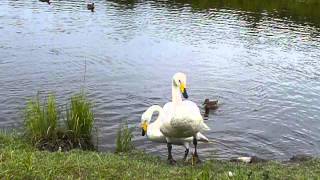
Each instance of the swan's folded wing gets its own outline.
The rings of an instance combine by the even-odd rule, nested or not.
[[[201,133],[199,133],[201,132],[197,133],[197,140],[203,142],[209,142],[209,139]]]
[[[163,108],[165,116],[165,118],[163,118],[163,122],[160,129],[163,134],[168,137],[177,137],[179,138],[191,136],[195,133],[203,131],[210,130],[210,128],[205,124],[203,124],[203,118],[198,107],[194,102],[190,101],[183,101],[182,104],[178,105],[174,107],[172,102],[166,103]]]
[[[184,106],[187,107],[187,108],[189,112],[189,117],[195,119],[199,120],[201,122],[200,126],[201,130],[199,131],[207,131],[211,129],[203,122],[203,118],[200,112],[200,109],[199,108],[194,102],[186,100],[187,101],[183,101]]]
[[[174,137],[175,132],[170,123],[170,121],[166,121],[162,123],[160,127],[160,131],[164,136],[169,137]]]
[[[210,126],[209,128],[203,121],[201,124],[201,131],[206,131],[210,130]]]

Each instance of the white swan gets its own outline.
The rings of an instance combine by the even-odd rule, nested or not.
[[[172,102],[166,103],[163,109],[167,117],[163,121],[160,130],[166,138],[168,147],[168,159],[174,161],[171,154],[172,145],[175,138],[184,138],[193,137],[193,143],[195,147],[194,155],[198,160],[197,147],[197,133],[211,129],[204,123],[202,116],[198,107],[194,102],[186,100],[182,102],[181,94],[185,98],[189,98],[186,89],[186,81],[187,79],[185,73],[177,73],[173,76],[172,83]]]
[[[142,114],[141,119],[141,123],[142,133],[143,137],[146,133],[148,139],[155,142],[166,143],[167,143],[166,137],[163,134],[160,130],[160,126],[161,127],[163,122],[166,117],[162,107],[161,107],[157,105],[154,105],[150,107]],[[177,145],[182,145],[184,146],[186,150],[185,149],[184,161],[186,160],[189,152],[189,143],[193,141],[193,137],[191,135],[190,137],[184,138],[171,138],[171,143]],[[207,138],[202,134],[199,131],[196,136],[198,141],[207,142],[209,142],[208,138]],[[156,120],[154,122],[150,123],[152,116],[155,112],[158,112],[158,116]]]

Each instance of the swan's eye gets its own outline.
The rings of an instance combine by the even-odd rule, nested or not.
[[[180,79],[179,82],[180,83],[181,83]]]

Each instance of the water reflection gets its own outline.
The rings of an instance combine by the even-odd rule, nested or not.
[[[217,1],[205,0],[178,0],[174,1],[156,1],[159,3],[166,3],[168,7],[172,6],[175,10],[178,7],[188,6],[189,5],[196,11],[206,11],[212,9],[228,9],[247,12],[251,12],[254,17],[258,20],[261,15],[268,15],[273,16],[279,18],[284,18],[288,20],[292,20],[296,22],[304,24],[309,22],[319,27],[320,23],[320,14],[318,10],[320,7],[320,2],[317,0],[304,0],[300,1],[294,0],[268,0],[270,1],[256,0],[247,1],[239,0],[221,0]]]

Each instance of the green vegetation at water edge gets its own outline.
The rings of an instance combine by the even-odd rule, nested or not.
[[[56,98],[52,94],[48,95],[47,100],[42,104],[39,95],[28,102],[25,108],[25,133],[28,140],[30,140],[33,145],[39,149],[44,150],[56,151],[60,149],[65,150],[69,150],[73,148],[90,149],[94,149],[92,141],[92,131],[94,123],[94,116],[91,104],[83,92],[71,97],[70,104],[68,103],[65,114],[67,118],[63,118],[56,104]],[[65,121],[65,123],[61,122]]]
[[[46,102],[42,103],[41,102],[39,96],[36,97],[32,99],[28,102],[26,107],[25,110],[25,124],[27,136],[29,137],[33,144],[36,144],[43,140],[51,140],[49,141],[56,139],[57,135],[58,113],[55,96],[50,94],[48,97]]]
[[[90,144],[89,140],[90,140],[92,134],[92,130],[94,123],[94,116],[91,104],[83,92],[75,95],[71,97],[70,104],[66,111],[67,116],[66,114],[67,120],[66,118],[67,128],[68,132],[71,133],[71,138],[72,136],[73,141],[81,146],[88,144]]]
[[[132,140],[133,138],[132,129],[128,127],[128,123],[126,122],[121,124],[118,130],[116,140],[116,153],[125,152],[129,152],[133,150],[134,148],[134,146]]]
[[[57,152],[39,151],[32,146],[28,145],[19,138],[14,136],[0,134],[0,178],[3,179],[87,179],[217,179],[221,180],[226,179],[237,179],[241,180],[250,179],[318,179],[320,175],[320,160],[315,159],[297,164],[282,164],[275,162],[252,164],[235,163],[213,160],[205,162],[198,166],[184,165],[180,162],[177,166],[168,165],[166,161],[159,158],[141,152],[125,153],[123,154],[103,153],[88,151],[74,150],[66,152]]]

